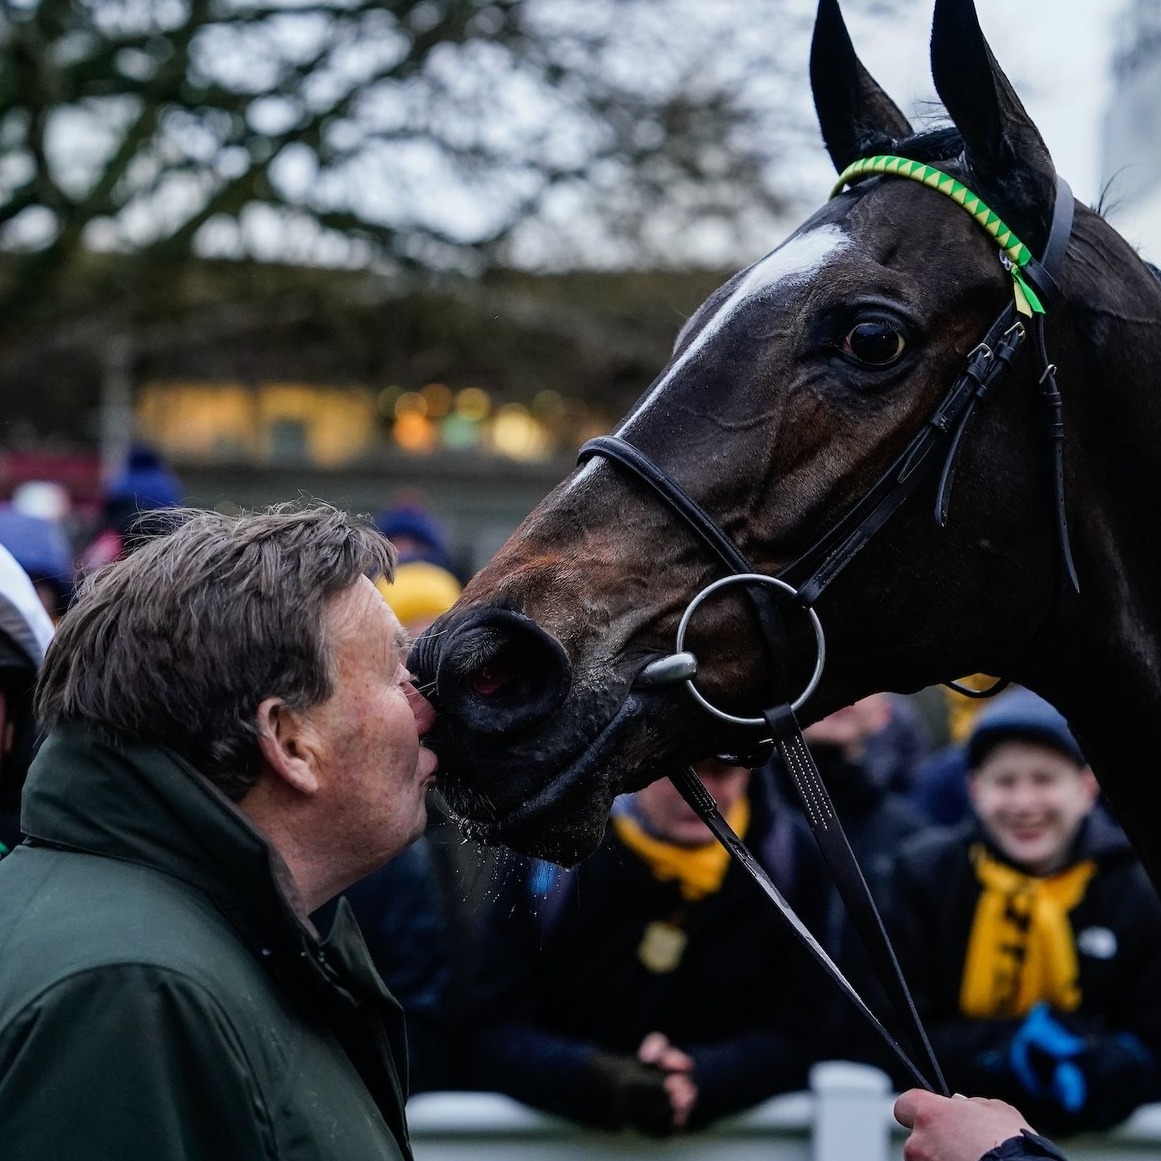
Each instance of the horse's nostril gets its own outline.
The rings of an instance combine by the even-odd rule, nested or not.
[[[571,665],[558,642],[529,618],[508,609],[471,609],[457,624],[449,626],[439,657],[436,679],[441,715],[453,717],[478,732],[494,736],[510,734],[530,727],[561,706],[571,686]]]

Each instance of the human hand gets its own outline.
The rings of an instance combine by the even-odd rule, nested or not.
[[[666,1072],[691,1072],[694,1065],[692,1058],[686,1053],[673,1045],[663,1033],[653,1031],[644,1038],[637,1052],[638,1059],[644,1063],[654,1065]]]
[[[1023,1130],[1032,1131],[1019,1111],[1002,1101],[984,1098],[944,1097],[919,1089],[912,1089],[900,1095],[893,1106],[896,1121],[911,1131],[903,1150],[904,1161],[977,1161],[1003,1141],[1020,1135]]]
[[[644,1038],[638,1050],[638,1058],[642,1063],[658,1068],[665,1074],[664,1085],[673,1113],[673,1128],[678,1129],[685,1127],[698,1099],[698,1089],[692,1078],[694,1062],[689,1055],[671,1043],[665,1035],[659,1032],[652,1032]]]

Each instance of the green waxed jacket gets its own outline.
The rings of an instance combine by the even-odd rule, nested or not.
[[[380,982],[349,909],[342,905],[329,937],[320,941],[294,910],[279,883],[286,869],[247,818],[186,763],[164,748],[142,744],[108,745],[75,727],[49,737],[34,764],[23,795],[22,822],[30,840],[0,861],[0,1155],[7,1161],[198,1161],[411,1159],[404,1115],[403,1012]]]

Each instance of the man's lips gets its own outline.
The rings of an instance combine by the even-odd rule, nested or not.
[[[423,781],[429,785],[434,785],[436,781],[436,773],[438,769],[438,758],[436,754],[421,744],[419,752],[417,767]]]

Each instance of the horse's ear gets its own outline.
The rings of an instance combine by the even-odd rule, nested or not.
[[[857,57],[844,22],[837,0],[820,0],[814,30],[810,62],[810,74],[815,105],[825,145],[838,171],[842,171],[870,148],[878,152],[891,152],[890,142],[909,136],[912,130],[905,117],[869,74]]]
[[[933,79],[938,93],[964,141],[966,161],[971,172],[971,187],[1036,255],[1043,249],[1051,220],[1055,189],[1055,170],[1046,145],[994,57],[981,31],[973,0],[936,0],[931,46]]]

